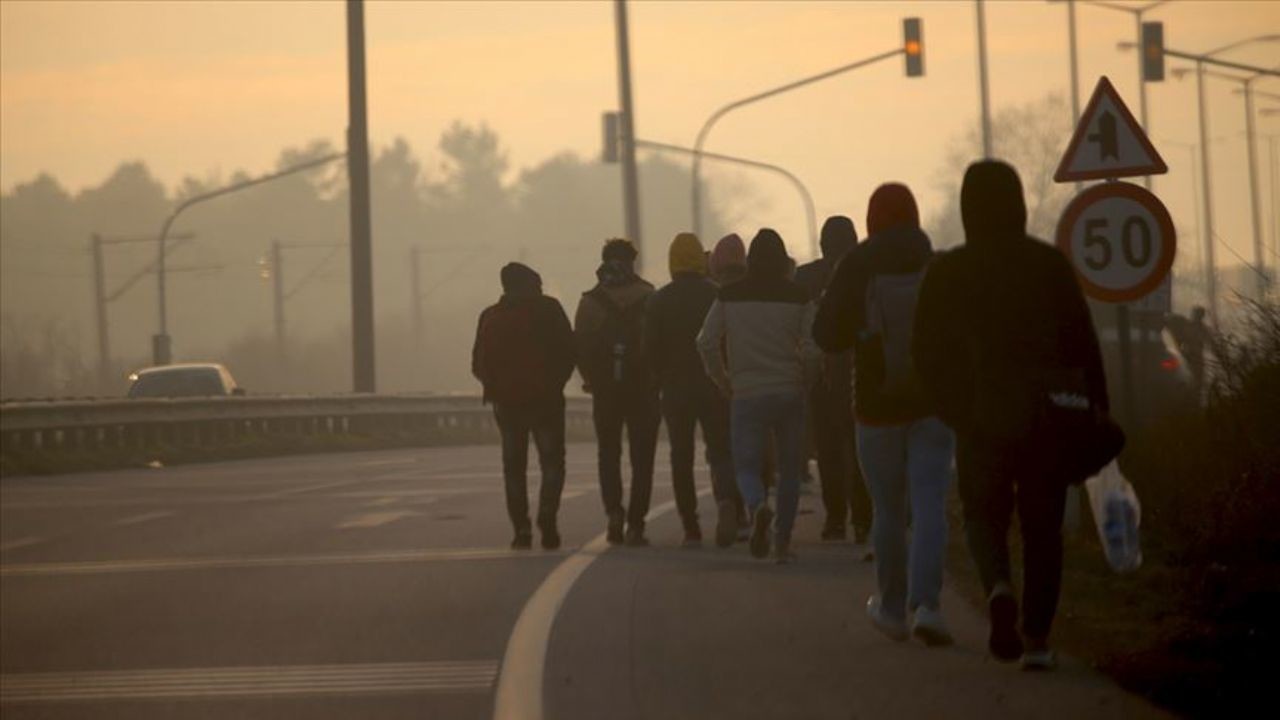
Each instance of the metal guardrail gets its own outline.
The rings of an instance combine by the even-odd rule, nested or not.
[[[315,436],[362,436],[428,444],[494,442],[499,436],[492,412],[477,396],[352,395],[336,396],[284,396],[10,402],[0,405],[0,452],[81,451],[192,447],[211,448],[257,438]],[[590,436],[592,425],[589,398],[567,398],[566,432],[569,437]]]

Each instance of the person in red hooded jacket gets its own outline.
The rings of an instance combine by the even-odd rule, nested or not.
[[[929,237],[921,230],[916,202],[906,185],[891,183],[879,186],[869,200],[867,218],[868,238],[845,255],[823,297],[814,326],[814,339],[826,353],[854,350],[856,436],[860,462],[873,503],[872,533],[879,593],[868,600],[867,611],[875,627],[899,642],[913,635],[929,645],[948,645],[953,641],[941,612],[940,600],[947,535],[946,500],[955,445],[952,431],[939,419],[914,370],[910,353],[916,299],[925,268],[933,253]],[[911,514],[911,543],[907,543],[907,509]],[[914,614],[909,630],[906,620]]]

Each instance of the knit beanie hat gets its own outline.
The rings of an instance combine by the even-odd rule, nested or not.
[[[706,260],[704,251],[699,240],[694,233],[682,232],[677,235],[672,242],[669,251],[669,266],[672,276],[681,273],[696,273],[702,275],[706,275]]]

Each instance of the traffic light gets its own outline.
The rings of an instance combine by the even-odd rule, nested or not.
[[[922,24],[920,18],[904,18],[903,25],[905,64],[906,76],[911,77],[924,76],[923,42],[922,37]]]
[[[1147,82],[1163,81],[1165,76],[1164,59],[1165,52],[1163,38],[1163,24],[1159,22],[1144,22],[1142,26],[1142,70],[1143,80]]]
[[[603,116],[603,146],[602,163],[617,163],[619,159],[619,114],[615,112],[606,112]]]

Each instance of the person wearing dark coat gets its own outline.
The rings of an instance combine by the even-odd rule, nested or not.
[[[626,239],[612,239],[604,244],[595,287],[583,294],[575,314],[574,331],[578,352],[578,367],[593,403],[593,417],[598,443],[598,465],[602,499],[608,519],[607,540],[615,545],[648,546],[644,523],[650,507],[655,456],[661,416],[657,389],[643,352],[643,324],[646,307],[655,287],[635,274],[634,263],[638,253],[633,244]],[[632,477],[628,504],[624,506],[621,458],[624,427],[627,438]]]
[[[932,255],[931,241],[920,227],[918,207],[907,186],[890,182],[877,188],[868,202],[867,225],[869,237],[843,258],[820,306],[814,328],[815,341],[827,352],[854,350],[856,436],[860,462],[874,508],[872,534],[879,592],[867,600],[867,612],[875,627],[894,640],[902,641],[913,635],[930,646],[953,643],[940,606],[948,528],[945,503],[951,479],[955,437],[926,398],[910,365],[912,310],[924,270]],[[911,543],[907,543],[909,510]]]
[[[1105,414],[1109,405],[1103,365],[1091,317],[1071,264],[1059,250],[1027,234],[1022,184],[1015,170],[1002,161],[979,161],[965,171],[960,203],[966,244],[937,258],[926,273],[917,306],[913,354],[917,371],[943,417],[958,435],[957,464],[968,544],[988,596],[991,626],[988,646],[995,657],[1008,662],[1020,658],[1027,669],[1047,669],[1055,663],[1047,641],[1059,599],[1062,567],[1062,524],[1068,483],[1081,480],[1047,461],[1046,436],[1037,420],[1045,411],[1052,389],[1071,379],[1090,406]],[[1018,628],[1019,604],[1013,593],[1007,534],[1016,511],[1024,546],[1021,633]]]
[[[669,252],[671,282],[655,292],[648,302],[644,329],[645,354],[660,388],[662,409],[669,438],[673,488],[688,547],[700,544],[702,539],[694,480],[695,433],[699,424],[702,429],[718,512],[716,543],[722,547],[731,546],[737,535],[737,497],[729,441],[729,402],[706,374],[696,347],[696,337],[717,294],[717,286],[707,278],[706,255],[696,235],[681,232],[672,242]]]
[[[851,351],[825,354],[822,373],[809,393],[810,428],[816,451],[823,500],[826,516],[821,535],[822,540],[842,540],[847,537],[846,522],[852,523],[856,544],[864,547],[869,537],[871,521],[871,504],[859,466],[854,435],[852,357]],[[858,243],[854,222],[846,216],[832,216],[824,222],[820,238],[822,257],[798,268],[795,281],[808,290],[814,303],[820,302],[840,261]]]
[[[483,385],[485,403],[492,403],[502,439],[503,470],[507,510],[515,531],[512,548],[529,549],[532,539],[526,480],[529,437],[534,439],[542,474],[537,519],[544,549],[557,549],[560,543],[556,517],[565,479],[565,403],[563,390],[575,367],[574,338],[565,312],[557,300],[542,294],[542,279],[534,270],[520,263],[510,263],[501,269],[502,298],[481,313],[472,354],[472,372]]]

